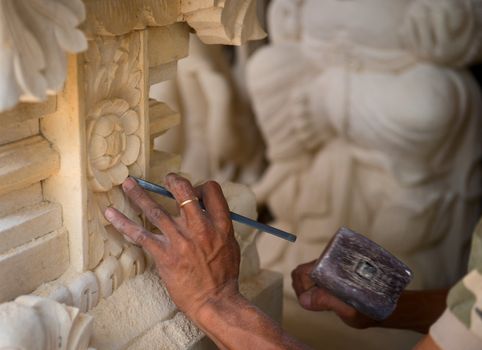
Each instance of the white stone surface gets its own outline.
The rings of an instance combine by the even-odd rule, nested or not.
[[[4,0],[0,4],[0,112],[15,106],[19,99],[37,101],[46,99],[48,91],[58,92],[62,89],[66,76],[66,52],[75,53],[83,51],[87,48],[87,42],[83,33],[76,28],[85,18],[84,6],[81,0],[49,0],[41,1],[19,0]]]
[[[465,67],[478,59],[481,53],[481,1],[381,0],[349,1],[327,0],[274,0],[269,16],[271,44],[257,52],[248,64],[248,84],[259,124],[268,146],[267,155],[271,164],[264,176],[253,188],[259,201],[268,204],[275,218],[275,224],[298,235],[296,246],[265,236],[259,242],[262,266],[284,272],[286,286],[290,285],[289,272],[299,264],[317,258],[330,238],[341,225],[367,235],[411,266],[415,276],[411,288],[434,288],[448,286],[457,280],[465,267],[465,248],[480,212],[481,178],[480,160],[482,149],[481,125],[482,103],[480,89]],[[322,335],[320,342],[328,344]],[[286,292],[293,295],[288,286]]]

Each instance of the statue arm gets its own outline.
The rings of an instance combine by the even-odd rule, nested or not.
[[[404,24],[400,33],[402,41],[415,55],[422,59],[442,64],[457,66],[463,66],[471,63],[481,58],[482,49],[481,44],[481,22],[482,16],[479,0],[416,0],[410,7],[407,13]]]

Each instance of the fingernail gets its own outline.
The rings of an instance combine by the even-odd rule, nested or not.
[[[306,308],[310,307],[311,305],[311,291],[307,291],[300,295],[299,301],[302,306]]]
[[[109,221],[114,218],[114,212],[113,208],[110,207],[106,209],[104,215],[105,213],[105,216]]]
[[[130,177],[129,177],[123,182],[122,186],[124,190],[129,190],[133,188],[136,184],[136,181]]]

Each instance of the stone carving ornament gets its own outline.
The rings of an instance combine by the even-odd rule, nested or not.
[[[76,28],[85,18],[85,10],[81,0],[2,0],[0,6],[0,112],[13,107],[20,99],[24,100],[37,101],[45,99],[48,91],[57,92],[61,90],[66,76],[66,52],[75,53],[81,52],[87,48],[87,42],[83,33]]]
[[[86,83],[86,92],[89,103],[86,125],[87,155],[87,169],[89,193],[88,215],[89,219],[89,267],[102,274],[101,287],[102,295],[107,296],[131,274],[123,277],[121,264],[118,260],[124,250],[130,247],[106,220],[103,213],[108,206],[114,206],[135,221],[140,222],[138,215],[130,205],[119,185],[126,179],[129,173],[142,176],[141,163],[141,146],[143,142],[141,128],[141,120],[139,115],[141,71],[139,64],[140,45],[139,38],[130,36],[119,40],[108,38],[94,40],[85,55]],[[139,273],[143,272],[145,263],[142,253],[134,263],[141,267]],[[102,287],[107,282],[108,288]]]
[[[137,159],[139,155],[141,143],[140,139],[135,133],[139,127],[139,118],[137,112],[131,109],[129,105],[125,100],[118,99],[103,101],[97,105],[88,118],[87,132],[89,157],[88,170],[90,187],[95,191],[100,192],[106,192],[111,190],[115,186],[119,185],[125,180],[129,173],[128,166],[132,165]]]
[[[80,313],[77,308],[67,306],[50,299],[30,295],[19,297],[14,301],[0,305],[0,349],[8,350],[12,349],[21,350],[87,350],[92,330],[93,317]]]

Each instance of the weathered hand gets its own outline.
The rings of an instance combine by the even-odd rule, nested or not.
[[[355,328],[361,329],[373,326],[377,322],[360,313],[354,308],[331,294],[327,290],[317,287],[309,275],[317,261],[314,261],[300,265],[292,271],[292,285],[296,293],[299,302],[302,307],[308,310],[317,311],[333,311],[348,325]]]
[[[229,215],[229,210],[220,186],[215,182],[208,182],[194,189],[187,179],[171,173],[166,178],[166,185],[179,203],[195,198],[202,199],[206,210],[200,207],[199,201],[191,201],[180,208],[180,215],[175,217],[170,215],[129,177],[123,184],[123,189],[132,202],[140,208],[148,220],[160,230],[162,234],[153,234],[132,221],[112,207],[106,210],[105,215],[114,227],[146,250],[154,260],[159,274],[166,284],[171,297],[178,307],[192,319],[196,319],[199,309],[208,302],[215,302],[220,298],[228,298],[239,295],[238,282],[240,255],[239,247],[234,237],[234,231]]]

